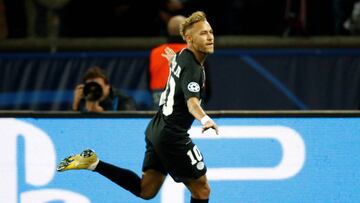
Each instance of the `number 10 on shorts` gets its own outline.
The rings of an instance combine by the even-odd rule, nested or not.
[[[189,157],[191,161],[191,164],[194,165],[201,161],[202,161],[203,158],[200,151],[195,144],[194,147],[192,149],[188,150],[187,154]]]

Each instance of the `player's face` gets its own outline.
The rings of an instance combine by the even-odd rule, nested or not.
[[[192,29],[191,30],[191,36],[192,38],[191,43],[192,41],[192,46],[195,50],[205,54],[210,54],[214,52],[214,38],[213,31],[210,25],[207,21],[201,21],[194,24]]]

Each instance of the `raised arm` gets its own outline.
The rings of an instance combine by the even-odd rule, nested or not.
[[[165,53],[160,54],[170,63],[172,59],[176,54],[174,50],[173,51],[170,47],[166,47],[164,51]]]

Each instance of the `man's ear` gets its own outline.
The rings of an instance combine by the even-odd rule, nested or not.
[[[188,43],[192,42],[192,36],[190,35],[186,35],[185,38],[186,42]]]

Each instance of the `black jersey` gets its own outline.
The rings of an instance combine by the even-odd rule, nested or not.
[[[187,132],[190,128],[195,118],[189,112],[187,105],[187,100],[192,97],[195,97],[201,100],[201,95],[204,90],[205,80],[205,74],[203,66],[197,61],[194,54],[189,49],[184,49],[176,54],[170,65],[170,72],[166,88],[162,94],[160,100],[160,109],[158,113],[160,117],[164,120],[165,128],[175,130],[178,132]]]
[[[185,131],[185,132],[189,130],[194,120],[194,116],[190,114],[187,105],[187,100],[192,97],[197,97],[200,101],[202,92],[204,88],[205,82],[205,74],[203,66],[197,61],[194,54],[188,49],[184,49],[177,54],[176,53],[175,59],[171,62],[170,67],[170,73],[168,81],[165,90],[162,94],[160,100],[160,110],[164,116],[163,117],[167,126],[176,130]]]
[[[193,179],[197,179],[206,173],[206,167],[201,153],[197,147],[192,141],[187,132],[190,128],[195,118],[189,112],[187,105],[187,100],[192,97],[196,97],[200,100],[204,87],[205,81],[205,74],[204,69],[201,65],[195,58],[194,54],[189,49],[183,49],[181,52],[177,53],[170,65],[170,72],[166,88],[162,94],[160,101],[160,109],[150,122],[146,130],[146,150],[143,165],[143,171],[150,169],[156,170],[166,175],[168,172],[176,182],[184,182]]]

